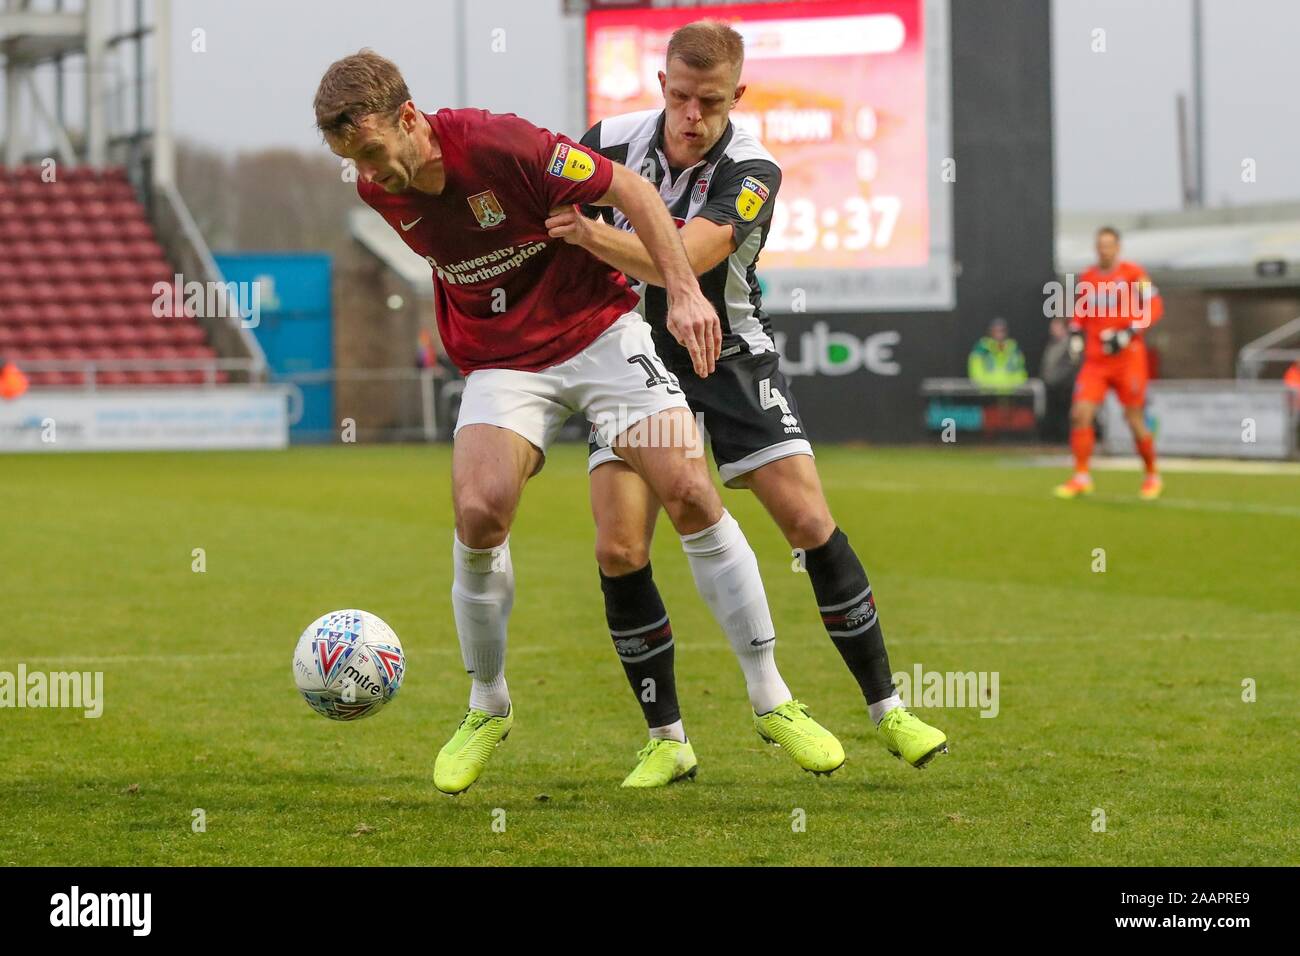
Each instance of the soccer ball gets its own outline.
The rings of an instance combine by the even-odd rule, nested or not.
[[[405,670],[405,657],[399,638],[382,619],[364,610],[348,609],[325,614],[309,625],[299,638],[294,656],[293,668],[297,687],[310,706],[319,713],[333,720],[353,720],[372,715],[396,695],[401,686]]]

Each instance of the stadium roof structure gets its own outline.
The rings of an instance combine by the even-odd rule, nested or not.
[[[350,210],[348,216],[348,224],[351,235],[367,249],[387,265],[409,285],[417,298],[430,300],[434,297],[430,266],[424,259],[408,247],[379,214],[367,207]]]
[[[1140,263],[1162,285],[1208,288],[1286,288],[1300,286],[1300,202],[1264,205],[1154,213],[1060,213],[1056,237],[1056,261],[1058,273],[1078,273],[1095,261],[1094,238],[1097,227],[1110,224],[1122,233],[1122,256]]]

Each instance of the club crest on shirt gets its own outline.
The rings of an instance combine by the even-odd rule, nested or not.
[[[565,143],[558,143],[547,166],[550,175],[579,182],[589,179],[595,171],[595,161],[588,154]]]
[[[699,203],[704,201],[707,195],[709,184],[709,176],[706,174],[698,179],[694,186],[693,201]]]
[[[469,197],[467,201],[481,228],[489,229],[499,225],[506,220],[506,215],[499,201],[492,190],[488,190]]]
[[[756,217],[769,196],[769,190],[762,182],[755,178],[746,176],[743,180],[741,189],[735,201],[736,210],[744,221],[751,221]]]

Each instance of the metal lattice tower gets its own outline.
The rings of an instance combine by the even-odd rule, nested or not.
[[[67,165],[125,165],[133,181],[142,189],[174,178],[170,115],[170,0],[0,0],[0,60],[3,64],[3,112],[0,116],[3,144],[0,163],[7,166],[41,162],[48,158]]]

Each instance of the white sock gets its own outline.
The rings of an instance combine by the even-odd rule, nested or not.
[[[498,547],[487,549],[469,549],[456,537],[454,541],[452,601],[458,637],[466,670],[473,678],[468,707],[504,717],[509,712],[510,698],[504,675],[504,662],[507,639],[507,623],[514,598],[514,579],[508,540]]]
[[[681,538],[699,592],[730,641],[744,674],[751,705],[757,714],[766,714],[792,697],[776,666],[774,657],[775,633],[755,555],[736,521],[726,511],[715,525]]]
[[[652,739],[667,739],[685,743],[687,739],[685,735],[683,722],[679,719],[671,724],[661,727],[650,728],[648,736]]]
[[[885,699],[868,705],[870,718],[877,726],[883,718],[889,711],[903,706],[900,696],[896,693]]]
[[[1086,472],[1076,472],[1074,475],[1074,479],[1079,482],[1086,483],[1091,483],[1090,473],[1085,471]]]

